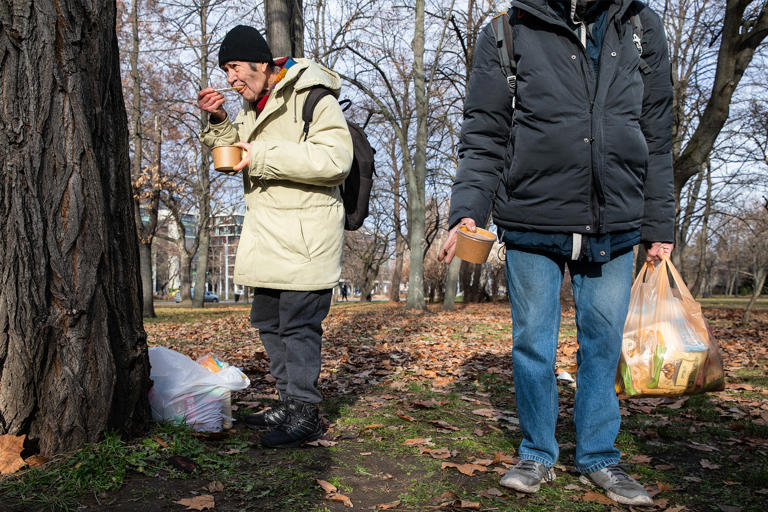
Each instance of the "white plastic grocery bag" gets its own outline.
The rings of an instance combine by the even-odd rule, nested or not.
[[[723,390],[724,386],[724,372],[717,342],[713,337],[701,312],[701,307],[692,296],[671,261],[665,256],[656,266],[646,263],[633,284],[628,315],[625,323],[621,356],[617,373],[616,389],[623,396],[673,396]]]
[[[231,420],[230,392],[243,389],[251,385],[248,377],[236,367],[226,365],[214,374],[188,357],[176,351],[163,347],[153,347],[148,350],[151,366],[150,375],[153,385],[148,394],[153,418],[157,421],[168,421],[187,425],[195,431],[207,431],[216,432],[222,430],[222,423]]]

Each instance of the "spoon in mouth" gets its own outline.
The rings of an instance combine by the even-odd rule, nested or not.
[[[239,86],[235,87],[231,87],[216,89],[213,90],[216,92],[225,92],[234,91],[239,92],[245,87],[243,86]]]

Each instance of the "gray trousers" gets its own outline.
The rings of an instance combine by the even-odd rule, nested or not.
[[[270,360],[270,372],[276,380],[276,386],[281,399],[291,398],[310,403],[319,403],[323,398],[317,387],[321,365],[321,356],[322,322],[329,312],[332,294],[331,290],[309,291],[296,291],[255,288],[250,317],[251,325],[259,330],[260,337]]]

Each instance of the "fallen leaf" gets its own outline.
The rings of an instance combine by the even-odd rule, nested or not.
[[[446,422],[442,420],[437,420],[430,422],[434,425],[440,428],[442,428],[447,430],[451,430],[455,431],[460,429],[457,427]]]
[[[317,439],[317,440],[310,442],[304,443],[309,446],[320,447],[320,446],[325,447],[331,447],[336,445],[339,444],[335,441],[328,440],[324,439]]]
[[[490,488],[483,492],[489,496],[499,497],[504,496],[504,493],[500,490],[496,488]]]
[[[317,479],[316,481],[323,489],[326,493],[336,492],[338,490],[337,489],[334,485],[329,482],[323,480]]]
[[[198,466],[195,462],[188,458],[180,455],[176,455],[167,459],[167,462],[174,467],[186,473],[190,474],[196,470]]]
[[[396,501],[392,502],[383,504],[379,504],[375,506],[375,510],[388,510],[390,509],[399,507],[399,506],[401,502],[399,501]]]
[[[473,414],[478,415],[485,417],[495,417],[496,413],[495,409],[483,408],[479,409],[476,409],[472,411]]]
[[[492,463],[507,463],[511,464],[514,463],[514,459],[512,457],[505,455],[500,452],[496,452]]]
[[[459,500],[459,502],[456,506],[463,509],[480,509],[480,502],[474,502],[466,500]]]
[[[436,459],[450,458],[452,455],[450,450],[446,448],[440,448],[432,449],[424,447],[424,448],[420,449],[420,454],[427,454]]]
[[[414,438],[410,439],[407,439],[401,444],[406,446],[423,445],[432,445],[435,443],[432,443],[431,438]]]
[[[164,448],[168,448],[169,446],[168,444],[158,437],[153,437],[155,438],[152,438],[157,444]]]
[[[674,506],[666,509],[662,512],[681,512],[684,510],[686,510],[686,507],[681,505],[679,506]]]
[[[703,468],[708,469],[717,469],[721,468],[721,466],[715,463],[713,463],[706,459],[702,459],[698,462]]]
[[[327,500],[342,502],[346,507],[353,508],[353,505],[349,497],[338,493],[331,493],[325,496]]]
[[[613,505],[615,502],[604,495],[593,491],[589,491],[583,495],[582,499],[585,501],[591,502],[608,505]]]
[[[476,459],[472,461],[472,464],[483,466],[488,466],[494,463],[494,461],[490,459]]]
[[[9,474],[14,473],[26,465],[26,462],[22,459],[20,455],[23,450],[23,445],[26,435],[17,436],[9,434],[0,435],[0,473],[5,474]]]
[[[364,430],[370,430],[377,429],[385,427],[385,425],[381,424],[372,424],[364,427]]]
[[[190,498],[186,498],[174,502],[180,505],[187,507],[187,510],[201,510],[214,509],[215,505],[214,496],[206,494]]]
[[[413,422],[419,421],[417,419],[411,416],[399,412],[395,414],[400,418],[406,421]]]
[[[218,481],[212,481],[206,488],[207,490],[213,493],[214,492],[221,492],[224,490],[224,486],[222,482]]]
[[[643,464],[650,463],[653,457],[649,457],[644,455],[633,455],[629,460],[629,462],[634,463]]]
[[[448,467],[456,468],[460,472],[468,476],[474,476],[474,471],[486,472],[487,468],[486,467],[474,464],[457,464],[449,462],[443,462],[440,469],[444,469]]]
[[[569,484],[565,486],[564,487],[565,490],[576,491],[581,491],[584,489],[583,488],[577,485],[573,484]]]
[[[681,408],[688,399],[688,397],[686,397],[679,400],[678,400],[671,404],[667,404],[666,407],[676,410]]]
[[[657,487],[660,492],[662,492],[667,491],[671,489],[671,486],[667,484],[657,481]]]
[[[33,455],[25,459],[24,458],[25,463],[31,468],[39,466],[46,463],[50,460],[44,456],[38,455]]]

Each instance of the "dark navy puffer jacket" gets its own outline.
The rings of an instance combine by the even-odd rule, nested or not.
[[[459,169],[452,189],[450,226],[469,216],[482,226],[493,208],[493,223],[507,230],[586,234],[613,233],[642,228],[643,241],[673,241],[674,209],[672,158],[672,84],[666,41],[660,17],[643,4],[629,0],[611,0],[597,78],[580,38],[549,3],[564,0],[514,0],[510,13],[515,17],[513,30],[518,82],[515,112],[500,64],[492,26],[486,26],[477,40],[459,147]],[[652,70],[647,76],[639,70],[640,56],[633,41],[631,14],[640,11],[643,57]]]

